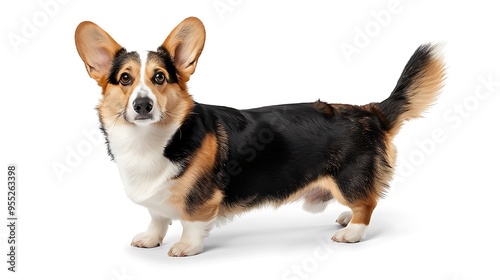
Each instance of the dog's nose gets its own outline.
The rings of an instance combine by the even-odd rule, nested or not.
[[[137,98],[136,98],[132,105],[133,105],[134,111],[138,113],[139,114],[143,115],[151,112],[153,108],[153,102],[150,98],[146,97],[139,97]]]

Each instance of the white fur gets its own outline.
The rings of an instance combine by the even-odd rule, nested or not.
[[[169,251],[167,255],[176,257],[183,256],[189,256],[197,254],[201,252],[203,248],[203,241],[208,235],[214,224],[214,220],[206,222],[199,222],[181,221],[183,228],[183,232],[180,241],[174,244]]]
[[[107,129],[110,148],[112,152],[124,185],[125,191],[129,198],[136,203],[146,206],[155,212],[163,213],[162,216],[173,218],[177,217],[178,213],[172,209],[165,209],[165,200],[169,195],[169,187],[172,182],[171,179],[177,175],[181,168],[174,164],[167,158],[163,154],[163,149],[169,142],[178,127],[174,123],[166,127],[122,125],[116,125]]]
[[[328,205],[329,203],[329,201],[318,201],[320,202],[315,201],[311,201],[306,199],[303,204],[303,209],[308,212],[313,213],[319,213],[324,211]]]
[[[126,194],[133,202],[147,207],[151,215],[151,221],[146,231],[138,234],[133,239],[131,245],[139,247],[155,247],[162,243],[164,237],[172,220],[180,218],[180,210],[167,203],[170,195],[170,188],[174,182],[173,178],[180,173],[181,168],[163,155],[164,148],[169,142],[179,127],[175,124],[171,124],[165,127],[156,126],[151,124],[161,119],[155,95],[145,82],[145,71],[147,59],[147,52],[139,52],[141,63],[141,76],[138,84],[131,95],[126,110],[126,118],[137,125],[115,125],[111,127],[106,127],[110,148],[119,170]],[[197,222],[181,221],[183,228],[183,233],[180,241],[174,244],[169,252],[169,256],[187,256],[199,253],[203,248],[203,241],[213,226],[214,221],[204,222]],[[140,121],[133,120],[137,115],[132,106],[133,102],[138,97],[148,97],[154,101],[153,112],[153,119]]]
[[[140,73],[140,80],[142,84],[145,84],[146,69],[148,53],[150,52],[146,51],[137,51],[138,55],[139,54],[141,66]]]
[[[173,124],[166,127],[149,126],[117,125],[107,129],[109,144],[119,171],[127,196],[133,201],[148,208],[151,215],[151,222],[146,231],[136,235],[132,241],[131,246],[151,248],[161,244],[169,225],[173,219],[179,219],[180,215],[179,210],[167,203],[170,192],[169,188],[173,183],[173,179],[180,171],[180,167],[173,163],[163,155],[163,149],[169,142],[178,127]]]
[[[345,211],[340,214],[337,219],[336,222],[341,225],[346,226],[348,225],[352,218],[352,212],[350,211]]]
[[[109,142],[123,182],[126,193],[131,200],[148,208],[152,219],[146,231],[136,235],[132,241],[131,245],[139,247],[155,247],[162,242],[171,220],[180,218],[179,210],[166,202],[170,194],[169,188],[175,182],[171,179],[180,172],[180,167],[174,164],[163,155],[162,150],[169,142],[178,127],[174,124],[164,128],[153,126],[118,125],[107,129]],[[195,221],[193,222],[181,220],[183,231],[180,241],[174,244],[169,251],[169,256],[188,256],[197,254],[202,251],[204,238],[207,237],[214,224],[214,220],[206,222]]]
[[[146,126],[150,124],[154,123],[160,120],[161,116],[161,112],[157,103],[157,99],[150,88],[146,85],[145,81],[146,77],[146,68],[148,51],[141,51],[138,52],[141,62],[140,76],[139,78],[140,82],[133,91],[129,98],[128,103],[126,110],[126,119],[140,126]],[[133,108],[133,104],[134,100],[139,97],[146,97],[150,98],[153,102],[153,109],[151,113],[153,117],[152,119],[142,120],[135,120],[138,114]]]
[[[150,248],[155,247],[161,244],[165,236],[169,226],[172,221],[171,219],[160,216],[155,213],[150,211],[152,219],[146,231],[141,233],[137,234],[132,241],[131,245],[137,247]]]
[[[349,223],[346,227],[340,230],[339,230],[333,235],[332,240],[338,242],[347,243],[351,243],[358,242],[362,239],[365,238],[366,233],[367,225],[361,224],[357,224]]]

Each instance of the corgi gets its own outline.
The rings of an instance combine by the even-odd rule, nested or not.
[[[189,17],[176,26],[156,51],[128,51],[97,25],[87,21],[80,23],[75,32],[76,47],[88,73],[102,89],[102,97],[97,108],[102,131],[105,137],[109,155],[116,164],[127,195],[132,201],[148,208],[152,220],[147,229],[133,238],[131,246],[149,248],[161,245],[172,220],[180,220],[184,230],[179,241],[171,246],[167,255],[177,257],[194,255],[202,252],[204,240],[216,222],[227,219],[256,207],[267,205],[278,206],[302,199],[304,209],[311,212],[322,212],[330,201],[336,200],[352,210],[340,214],[336,222],[344,227],[333,234],[332,240],[338,242],[357,242],[364,238],[374,209],[386,191],[393,175],[397,149],[392,142],[395,136],[406,121],[419,117],[436,100],[445,80],[445,66],[436,46],[429,44],[421,45],[409,59],[392,93],[383,101],[360,106],[319,101],[308,103],[280,105],[243,110],[197,103],[188,92],[187,83],[195,70],[205,42],[205,27],[198,18]]]

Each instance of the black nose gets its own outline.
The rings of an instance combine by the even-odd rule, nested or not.
[[[146,97],[140,97],[136,98],[132,105],[133,105],[134,111],[138,112],[137,113],[142,115],[147,114],[151,112],[153,108],[153,102],[150,98]]]

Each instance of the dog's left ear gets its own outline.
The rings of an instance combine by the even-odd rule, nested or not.
[[[167,38],[166,38],[161,47],[167,50],[172,57],[174,63],[184,82],[188,81],[190,77],[195,71],[198,59],[203,49],[205,41],[205,29],[203,24],[197,17],[189,17],[184,20],[178,25],[174,29]]]

